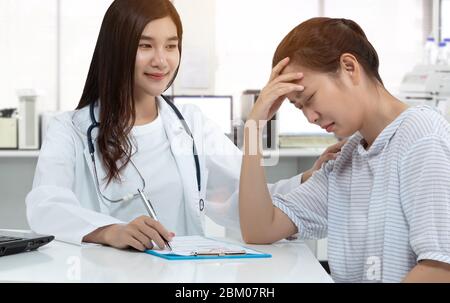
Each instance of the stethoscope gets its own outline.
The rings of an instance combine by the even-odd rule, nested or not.
[[[141,180],[142,184],[142,188],[134,194],[129,194],[119,199],[111,199],[107,197],[102,193],[98,177],[95,158],[95,150],[92,138],[92,131],[100,126],[100,123],[96,120],[94,111],[95,105],[94,102],[90,104],[89,112],[92,124],[90,126],[87,131],[87,139],[88,147],[91,158],[93,165],[96,185],[100,194],[102,198],[112,203],[126,202],[140,196],[139,192],[144,192],[146,186],[146,182],[141,173],[133,161],[130,156],[130,162],[138,174]],[[195,161],[197,185],[200,199],[199,204],[200,211],[203,211],[205,206],[204,201],[201,197],[201,179],[200,164],[196,146],[193,135],[182,114],[177,108],[169,99],[164,96],[161,96],[166,103],[170,106],[175,113],[182,124],[187,134],[192,138],[193,146],[193,156]]]

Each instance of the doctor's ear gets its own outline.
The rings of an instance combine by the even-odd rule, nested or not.
[[[354,55],[347,53],[345,53],[341,55],[340,60],[340,64],[341,72],[348,75],[353,83],[354,84],[358,84],[359,82],[360,75],[361,71],[360,66],[358,61]]]

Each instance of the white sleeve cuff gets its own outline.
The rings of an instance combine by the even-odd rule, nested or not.
[[[418,262],[422,260],[432,260],[441,262],[445,263],[450,264],[450,255],[446,255],[441,252],[427,252],[420,254],[417,259]]]

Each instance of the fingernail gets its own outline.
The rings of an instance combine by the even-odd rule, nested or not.
[[[303,73],[297,73],[298,78],[299,77],[303,77]]]

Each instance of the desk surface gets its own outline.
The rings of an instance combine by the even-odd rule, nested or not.
[[[36,251],[0,257],[0,282],[80,282],[141,283],[236,283],[263,282],[267,283],[318,282],[333,282],[331,278],[321,266],[306,244],[301,241],[282,241],[275,244],[262,246],[246,245],[248,247],[272,254],[272,258],[264,259],[203,260],[199,261],[170,261],[143,253],[132,251],[125,251],[97,245],[79,246],[54,241]]]

